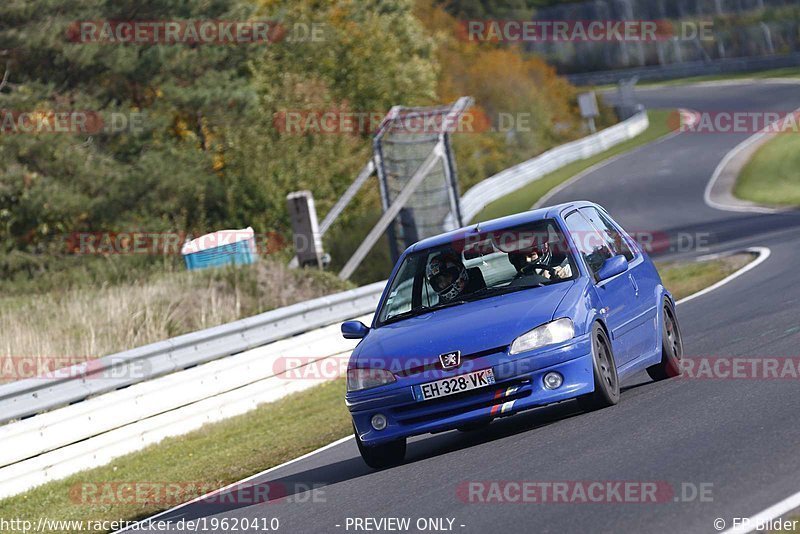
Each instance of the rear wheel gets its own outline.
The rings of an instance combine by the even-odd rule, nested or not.
[[[585,411],[591,411],[618,404],[620,396],[619,381],[610,342],[604,330],[599,324],[595,323],[592,330],[592,350],[594,385],[594,392],[577,398],[579,406]]]
[[[361,440],[358,434],[354,429],[355,438],[361,457],[368,466],[377,469],[383,469],[397,465],[403,462],[406,451],[406,439],[404,438],[383,444],[370,446],[364,444]]]
[[[682,337],[675,313],[674,309],[670,303],[665,301],[663,312],[662,329],[662,360],[657,364],[647,368],[647,372],[652,379],[656,381],[678,376],[680,373],[680,364],[683,352]]]

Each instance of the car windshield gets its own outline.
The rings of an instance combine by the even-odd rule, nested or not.
[[[391,283],[387,298],[378,313],[378,324],[386,324],[446,307],[456,306],[479,299],[571,280],[577,276],[577,267],[558,224],[552,219],[547,219],[502,230],[467,235],[445,245],[423,249],[406,256]]]

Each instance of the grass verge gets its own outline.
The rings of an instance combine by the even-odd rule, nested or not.
[[[674,113],[674,110],[648,110],[649,116],[649,127],[638,136],[591,157],[571,163],[517,190],[510,194],[495,201],[488,205],[474,218],[473,222],[480,222],[528,210],[549,191],[579,173],[600,162],[617,155],[651,142],[671,132],[668,119],[670,113]]]
[[[774,137],[761,146],[742,170],[734,188],[734,195],[739,198],[762,204],[781,206],[800,206],[800,138],[796,135],[782,134]]]
[[[194,497],[195,493],[181,495],[166,502],[153,498],[148,501],[137,499],[135,503],[121,503],[114,495],[106,493],[107,499],[101,504],[85,503],[80,493],[104,495],[105,488],[115,488],[108,483],[142,482],[162,484],[192,482],[206,490],[221,487],[306,453],[351,433],[351,423],[342,399],[344,385],[342,380],[337,380],[259,407],[249,413],[203,427],[184,436],[169,438],[160,443],[117,459],[110,464],[79,473],[62,480],[51,482],[22,494],[0,501],[0,517],[29,519],[35,522],[43,515],[50,519],[69,520],[101,520],[140,519]],[[658,267],[665,284],[678,299],[717,282],[753,260],[752,254],[741,254],[702,262],[682,263],[660,263]]]
[[[140,451],[119,458],[107,465],[79,473],[62,480],[51,482],[22,494],[0,501],[0,518],[33,518],[35,524],[41,516],[51,519],[70,520],[112,521],[141,519],[197,496],[192,490],[196,487],[201,491],[221,487],[314,450],[351,433],[351,422],[343,401],[344,380],[336,380],[261,406],[253,411],[218,423],[210,424],[183,436],[170,438]],[[176,492],[167,501],[150,494],[150,500],[138,496],[129,503],[119,502],[125,497],[120,486],[113,483],[164,484],[169,483],[180,484],[186,493]],[[103,503],[96,503],[80,495],[98,496]]]
[[[666,288],[672,293],[675,300],[679,300],[716,283],[753,261],[753,255],[748,253],[741,253],[712,260],[697,262],[656,262],[657,267]]]
[[[112,285],[76,287],[39,293],[0,296],[0,331],[4,332],[0,350],[0,383],[26,377],[18,363],[34,361],[44,368],[76,363],[183,334],[226,323],[276,308],[351,288],[351,283],[341,281],[334,274],[310,269],[290,269],[283,263],[266,259],[252,265],[195,271],[178,271],[146,276]],[[36,369],[25,364],[24,371],[32,373]]]

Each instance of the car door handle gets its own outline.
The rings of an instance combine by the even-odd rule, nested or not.
[[[634,289],[635,294],[638,298],[639,290],[638,286],[633,276],[629,274],[629,280]]]

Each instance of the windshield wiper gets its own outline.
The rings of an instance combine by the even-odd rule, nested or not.
[[[431,306],[412,309],[392,316],[382,321],[382,324],[387,324],[411,317],[420,315],[437,310],[468,303],[466,300],[456,300],[441,303]]]
[[[526,289],[538,287],[544,287],[545,283],[537,282],[531,284],[488,287],[480,289],[467,296],[468,297],[476,297],[480,298],[510,293]]]

